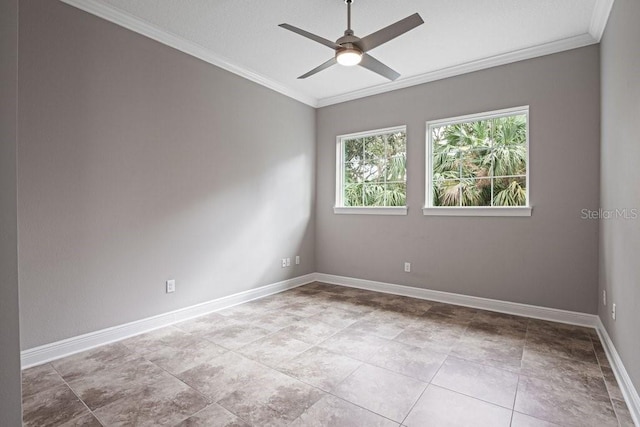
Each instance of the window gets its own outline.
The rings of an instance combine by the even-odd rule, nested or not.
[[[340,136],[337,139],[337,155],[336,202],[335,213],[355,213],[401,215],[406,214],[406,127],[403,126]]]
[[[425,215],[473,215],[496,216],[509,215],[528,216],[532,213],[529,206],[528,185],[528,106],[462,117],[435,121],[427,123],[427,191],[425,207],[423,211]]]

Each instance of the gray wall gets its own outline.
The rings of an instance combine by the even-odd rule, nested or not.
[[[17,123],[18,31],[18,0],[1,0],[0,5],[0,189],[0,270],[2,274],[0,286],[0,426],[12,427],[21,425],[21,405],[19,321],[17,243],[16,166]]]
[[[640,57],[638,49],[640,42],[640,3],[636,0],[616,0],[601,44],[602,110],[601,193],[601,205],[603,210],[634,209],[640,214]],[[599,314],[636,388],[640,390],[640,342],[638,328],[640,324],[640,265],[637,260],[640,253],[640,218],[632,219],[603,219],[600,224],[600,296],[605,288],[608,295],[607,307],[599,303]],[[617,304],[617,320],[613,321],[610,314],[612,302]]]
[[[314,271],[315,112],[312,108],[201,61],[55,0],[22,0],[20,19],[19,101],[18,200],[22,348],[31,347],[151,316]],[[281,269],[281,257],[301,255],[302,265]],[[165,280],[177,279],[177,293],[165,295]]]
[[[597,45],[562,53],[512,64],[319,109],[317,113],[317,188],[316,251],[318,272],[361,278],[476,296],[583,312],[597,313],[598,223],[581,219],[581,208],[597,209],[599,201],[599,51]],[[524,218],[426,217],[422,215],[425,187],[425,121],[530,104],[530,197],[534,207],[533,216]],[[333,213],[335,186],[335,153],[336,135],[403,124],[408,125],[408,216],[337,215]],[[403,273],[403,261],[412,262],[412,273]]]

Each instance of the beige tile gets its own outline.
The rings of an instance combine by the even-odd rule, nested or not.
[[[390,340],[394,338],[406,329],[405,328],[383,320],[367,316],[366,318],[358,321],[345,330],[355,332],[359,334],[376,336],[382,338]]]
[[[310,317],[311,320],[315,321],[319,321],[341,329],[353,324],[365,316],[360,312],[336,307],[334,303],[319,313]]]
[[[296,339],[286,332],[276,332],[272,334],[260,339],[237,350],[237,352],[251,359],[255,360],[268,366],[274,367],[298,355],[308,349],[312,345]]]
[[[477,427],[481,426],[494,427],[509,427],[512,411],[505,408],[482,401],[432,385],[430,385],[413,408],[403,424],[408,427]]]
[[[573,360],[549,354],[534,352],[530,352],[525,349],[522,362],[521,374],[527,376],[553,380],[557,379],[570,386],[582,390],[587,393],[598,394],[606,396],[608,395],[607,389],[600,366],[595,364]]]
[[[237,389],[253,381],[260,376],[270,371],[270,369],[256,362],[239,355],[232,352],[228,352],[216,358],[188,370],[177,375],[177,377],[193,388],[209,398],[210,402],[216,402],[223,398]]]
[[[23,400],[23,425],[27,427],[34,426],[38,427],[64,424],[89,413],[87,409],[71,390],[68,386],[63,384],[58,386],[48,388],[38,393],[31,394]]]
[[[518,412],[514,412],[512,419],[511,427],[561,427],[556,424],[541,420]]]
[[[535,319],[531,319],[529,323],[528,332],[552,336],[556,338],[577,339],[591,342],[592,333],[595,329],[585,327],[547,321]]]
[[[596,338],[592,338],[592,341],[598,362],[601,366],[606,367],[610,367],[610,364],[605,352],[605,351],[598,337],[594,337]]]
[[[58,427],[102,427],[102,425],[88,410],[85,414],[59,425]]]
[[[385,345],[387,344],[388,340],[356,331],[345,329],[322,342],[318,346],[333,352],[344,355],[357,360],[365,361]]]
[[[272,332],[254,325],[248,324],[235,324],[201,334],[205,339],[228,349],[235,350],[270,334]]]
[[[518,382],[518,374],[458,359],[453,357],[449,357],[433,379],[432,384],[507,408],[511,410],[513,408]]]
[[[291,425],[293,427],[337,427],[347,426],[352,427],[397,427],[398,424],[388,419],[333,396],[327,395],[321,399],[294,421]]]
[[[416,317],[413,325],[397,336],[394,340],[419,347],[428,349],[439,352],[448,353],[463,335],[468,325],[468,321],[437,315],[429,315],[427,311],[427,315]]]
[[[611,399],[617,416],[620,427],[634,427],[634,423],[629,409],[624,400]]]
[[[330,391],[360,366],[362,362],[329,351],[318,347],[313,347],[296,357],[280,365],[277,370],[299,379],[304,382],[326,391]]]
[[[214,403],[202,410],[198,412],[176,426],[177,427],[250,427],[250,425],[222,407]]]
[[[428,311],[429,314],[435,314],[453,319],[455,319],[467,321],[471,321],[476,314],[478,310],[462,306],[440,303],[432,303],[432,307]]]
[[[309,318],[306,318],[281,330],[285,332],[297,339],[304,342],[315,345],[328,338],[340,331],[341,328],[337,327]]]
[[[22,373],[22,395],[23,399],[34,394],[50,388],[66,384],[50,363],[39,366],[23,370]]]
[[[218,330],[226,327],[245,323],[222,315],[218,313],[213,313],[201,316],[175,324],[174,327],[175,327],[186,332],[199,335]]]
[[[96,409],[136,393],[145,386],[163,379],[174,378],[169,374],[154,364],[142,358],[137,358],[116,367],[96,371],[89,375],[80,377],[67,383],[73,390],[86,404],[92,410]]]
[[[397,422],[402,422],[427,385],[426,383],[377,367],[370,365],[364,364],[335,388],[333,394],[364,408]]]
[[[598,362],[591,340],[578,339],[558,336],[549,334],[544,334],[533,332],[530,329],[527,334],[526,344],[526,348],[528,352],[558,356],[580,361],[597,364]]]
[[[146,359],[150,361],[174,375],[185,371],[215,358],[229,351],[222,347],[207,341],[203,340],[191,346],[177,349],[169,347],[165,347],[155,352],[146,355]]]
[[[314,301],[313,297],[307,297],[306,299],[298,298],[293,302],[284,306],[278,309],[289,314],[298,316],[303,317],[309,317],[317,314],[321,312],[329,306],[328,304],[324,303],[319,303],[318,301]]]
[[[289,313],[276,310],[254,317],[251,321],[251,323],[257,325],[258,327],[272,331],[277,331],[291,325],[292,324],[303,319],[303,317]]]
[[[203,396],[174,377],[170,377],[151,384],[146,385],[135,393],[124,397],[94,411],[97,418],[106,425],[113,426],[172,426],[207,406],[207,401]]]
[[[249,382],[245,383],[219,401],[218,404],[235,414],[252,425],[261,426],[275,426],[288,425],[323,396],[323,392],[277,371],[271,370]]]
[[[621,390],[618,384],[612,369],[609,367],[601,366],[601,370],[603,374],[604,379],[609,396],[613,399],[624,400]]]
[[[425,382],[430,382],[447,357],[446,354],[440,353],[395,341],[391,341],[386,344],[367,361],[370,364],[404,375],[412,377]]]
[[[495,336],[479,338],[477,336],[471,337],[465,336],[454,345],[450,354],[458,358],[519,373],[525,343],[525,339],[519,339],[513,337]]]
[[[68,383],[80,378],[88,376],[100,371],[121,366],[134,360],[139,358],[123,345],[119,343],[114,343],[76,354],[51,362],[53,366]]]
[[[202,339],[180,329],[170,326],[147,333],[135,336],[120,342],[129,349],[132,353],[143,356],[149,353],[152,353],[165,348],[170,348],[177,349],[192,346]]]
[[[566,426],[591,426],[596,427],[617,426],[617,420],[609,398],[601,395],[589,395],[580,390],[565,384],[562,379],[550,380],[521,376],[516,397],[515,410],[522,413],[547,421]]]
[[[481,310],[477,310],[477,312],[472,319],[472,324],[489,326],[493,326],[499,333],[500,329],[526,331],[529,323],[529,318],[502,313]]]

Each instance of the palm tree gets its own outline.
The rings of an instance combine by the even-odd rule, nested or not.
[[[434,206],[522,206],[526,204],[526,115],[521,115],[442,126],[432,129],[433,201]]]
[[[377,135],[345,141],[344,146],[345,153],[344,180],[344,206],[404,206],[406,202],[406,132],[396,132],[388,134]]]

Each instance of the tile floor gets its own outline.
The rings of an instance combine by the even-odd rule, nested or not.
[[[634,426],[595,330],[373,292],[314,283],[26,370],[23,374],[24,425],[29,426],[351,426],[475,426],[505,427],[570,426]]]

